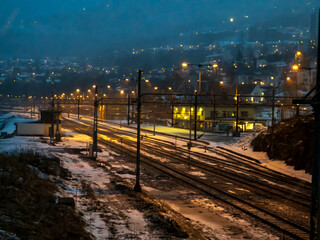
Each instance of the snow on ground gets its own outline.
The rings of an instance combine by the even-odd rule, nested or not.
[[[175,190],[169,192],[165,191],[161,191],[154,188],[144,186],[144,188],[158,198],[161,199],[173,209],[192,221],[201,228],[203,232],[210,236],[214,236],[214,239],[223,239],[227,240],[238,239],[279,239],[279,238],[271,234],[266,233],[265,230],[259,227],[253,227],[250,223],[235,216],[227,212],[226,209],[215,204],[213,200],[205,197],[192,195],[190,197],[190,192]]]
[[[274,160],[269,158],[266,152],[254,152],[250,144],[251,142],[257,135],[266,130],[266,128],[262,126],[257,126],[254,132],[249,134],[241,139],[236,143],[224,146],[226,148],[245,155],[256,159],[260,161],[262,166],[264,166],[273,170],[281,173],[287,175],[306,181],[311,182],[312,176],[303,170],[295,170],[293,166],[286,165],[285,161],[281,160],[274,159]]]
[[[2,129],[0,129],[0,132],[5,132],[9,134],[15,133],[14,132],[16,128],[15,125],[16,122],[26,122],[31,120],[29,119],[27,119],[21,115],[19,114],[7,113],[0,116],[0,123],[5,123]],[[2,124],[0,124],[1,127]]]
[[[6,152],[30,149],[43,154],[54,155],[60,158],[62,166],[69,170],[72,174],[72,179],[69,181],[64,181],[66,192],[61,191],[58,195],[67,196],[72,196],[76,199],[77,209],[83,213],[85,219],[88,224],[88,230],[98,239],[127,239],[128,234],[134,237],[138,233],[145,237],[140,239],[150,239],[150,235],[145,230],[146,222],[143,218],[143,214],[137,210],[131,209],[123,212],[125,217],[118,217],[118,209],[111,209],[117,199],[112,200],[113,204],[107,199],[109,190],[108,185],[110,182],[110,174],[101,168],[91,166],[88,162],[82,159],[76,154],[71,154],[61,150],[61,149],[85,148],[88,139],[79,134],[73,134],[72,137],[65,138],[64,141],[53,146],[47,144],[39,141],[39,138],[25,137],[16,137],[4,139],[0,139],[0,152]],[[85,198],[82,190],[82,181],[88,182],[92,187],[94,192],[98,193],[98,200],[101,202],[107,202],[109,210],[114,218],[116,218],[113,223],[119,227],[119,232],[115,235],[110,229],[103,217],[106,211],[104,208],[92,207],[96,205],[95,201]],[[113,159],[109,151],[103,151],[99,156],[105,161]],[[118,202],[119,206],[122,203]]]
[[[270,160],[265,152],[254,152],[250,146],[251,140],[267,128],[261,125],[257,125],[252,133],[247,134],[243,134],[241,138],[235,138],[231,136],[226,136],[226,134],[206,133],[200,140],[208,142],[208,144],[197,142],[193,144],[192,151],[203,153],[216,157],[224,158],[214,153],[208,152],[205,148],[209,149],[221,146],[259,160],[262,164],[264,166],[278,172],[310,182],[311,182],[311,175],[306,173],[302,170],[297,171],[291,166],[286,165],[284,161],[278,160]],[[153,133],[142,131],[142,135],[165,141],[171,142],[178,147],[186,148],[186,140],[176,139],[166,136],[158,134],[158,132],[168,134],[175,136],[189,137],[189,130],[187,129],[174,128],[165,126],[160,126],[156,125],[156,132],[154,136]],[[99,125],[120,128],[119,121],[104,121]],[[127,127],[124,123],[121,127],[122,130],[136,133],[136,129]],[[144,124],[141,128],[153,131],[153,124]],[[84,117],[86,118],[81,119],[89,122],[93,119],[89,117]],[[135,124],[131,124],[131,127],[135,127]],[[198,136],[202,134],[202,132],[198,132]],[[70,118],[70,120],[78,121]],[[193,131],[192,136],[193,138]]]
[[[124,210],[123,217],[118,216],[118,209],[112,209],[112,207],[117,207],[115,203],[122,205],[114,198],[111,205],[108,199],[108,185],[110,182],[110,173],[101,168],[91,166],[88,162],[84,160],[77,154],[68,153],[64,149],[86,148],[90,139],[88,136],[76,133],[69,130],[62,133],[68,136],[63,139],[63,142],[59,143],[54,146],[47,144],[47,142],[36,137],[20,137],[18,136],[10,138],[0,139],[0,152],[10,152],[30,150],[51,156],[54,155],[61,159],[61,164],[72,173],[71,181],[61,180],[64,185],[63,189],[60,189],[58,195],[65,196],[71,196],[76,199],[77,209],[84,214],[83,216],[88,225],[88,230],[94,235],[96,239],[127,239],[128,234],[134,237],[139,233],[144,237],[140,239],[148,239],[153,238],[145,231],[146,221],[142,218],[143,214],[135,209]],[[111,216],[109,220],[115,225],[121,227],[121,232],[115,233],[111,230],[104,217],[106,209],[99,207],[99,201],[104,202],[108,202],[108,209]],[[87,199],[84,195],[82,188],[83,181],[88,183],[92,187],[94,192],[98,193],[98,200]],[[21,119],[16,117],[12,117],[5,127],[5,129],[12,130],[13,123],[18,120],[25,121],[29,121],[26,119]],[[104,151],[98,155],[106,161],[113,158],[112,151]],[[5,118],[11,117],[11,115],[6,115]],[[96,208],[89,209],[94,206]]]
[[[88,136],[76,133],[67,129],[63,129],[63,142],[53,146],[41,142],[39,138],[25,137],[17,137],[6,139],[0,139],[0,151],[13,151],[19,149],[33,149],[44,153],[53,154],[60,158],[65,168],[69,169],[73,176],[72,180],[64,182],[66,185],[67,195],[71,195],[77,199],[77,207],[84,215],[89,227],[90,232],[98,239],[105,239],[112,236],[110,227],[103,219],[110,213],[108,221],[113,223],[116,227],[117,234],[118,239],[124,239],[129,236],[139,235],[141,239],[150,239],[146,229],[146,223],[141,212],[134,209],[121,210],[114,208],[118,203],[117,196],[112,196],[108,195],[108,185],[110,182],[110,174],[101,168],[94,167],[85,161],[76,154],[67,153],[62,149],[69,149],[78,148],[85,149],[91,140]],[[218,237],[218,239],[234,239],[239,237],[257,239],[276,239],[276,237],[268,234],[262,229],[253,227],[248,222],[228,214],[223,208],[216,206],[210,199],[192,198],[185,200],[180,200],[181,192],[170,191],[162,192],[156,189],[149,187],[147,183],[143,183],[143,188],[148,191],[153,195],[161,199],[176,211],[189,218],[196,224],[202,226],[203,231],[212,236]],[[288,170],[283,162],[269,160],[265,154],[253,152],[250,148],[244,147],[238,144],[226,146],[231,149],[256,158],[263,162],[263,165],[272,168],[280,168],[276,171],[284,171],[287,175]],[[104,194],[99,195],[98,200],[108,206],[108,210],[95,206],[97,208],[88,210],[88,206],[92,205],[92,200],[91,202],[83,196],[81,181],[89,182],[92,186],[94,192],[99,192]],[[99,160],[106,162],[110,162],[112,168],[117,168],[130,170],[129,166],[113,161],[115,156],[119,157],[119,155],[101,146],[103,150],[99,155]],[[157,135],[155,137],[159,139],[179,142],[180,146],[184,146],[187,142]],[[125,173],[123,174],[115,174],[129,180],[133,180],[133,174]],[[238,142],[250,142],[243,138]],[[201,175],[201,172],[193,172],[193,175]],[[126,128],[126,130],[135,131],[134,129]],[[218,143],[212,142],[212,146]],[[203,152],[202,147],[198,150]],[[190,208],[190,204],[195,205]],[[303,173],[299,177],[303,177]],[[115,218],[111,217],[115,214]]]
[[[190,133],[190,129],[185,129],[173,127],[164,126],[160,125],[156,125],[155,131],[155,135],[153,134],[154,126],[155,125],[147,123],[145,124],[141,124],[141,135],[150,137],[154,137],[161,140],[171,141],[178,146],[185,145],[189,137]],[[196,144],[206,145],[209,147],[214,147],[236,142],[239,139],[229,136],[225,133],[207,133],[209,132],[203,133],[202,131],[198,131],[197,134],[198,137],[204,134],[199,140]],[[131,124],[128,126],[123,120],[121,126],[119,120],[104,120],[99,122],[99,126],[104,126],[108,127],[121,128],[121,129],[129,132],[136,133],[136,124]],[[75,122],[82,123],[92,124],[93,118],[88,116],[84,117],[77,121],[77,116],[71,113],[69,118],[66,117],[67,116],[65,113],[66,118]],[[192,128],[191,137],[193,141],[194,133]],[[173,138],[166,136],[161,134],[173,135]],[[179,139],[179,137],[187,138],[183,140]],[[175,141],[174,136],[178,137]]]

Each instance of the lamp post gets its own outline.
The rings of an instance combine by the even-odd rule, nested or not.
[[[182,64],[182,68],[186,68],[190,66],[197,66],[198,68],[198,90],[197,94],[200,95],[201,95],[201,69],[204,66],[211,66],[213,65],[203,64],[196,64],[183,62]]]
[[[135,193],[136,192],[141,192],[142,190],[140,184],[140,139],[140,123],[141,105],[141,75],[142,71],[140,70],[139,70],[138,80],[137,93],[137,147],[136,166],[136,180],[134,188]]]
[[[80,94],[80,89],[78,89],[76,90],[77,94],[77,110],[78,120],[80,119],[80,115],[79,117],[80,113],[80,97],[79,92]]]
[[[293,70],[297,72],[299,71],[299,69],[309,70],[308,71],[308,89],[310,92],[311,88],[311,71],[317,68],[303,67],[297,64],[294,64],[292,67]]]
[[[300,99],[293,100],[293,104],[297,104],[300,103],[305,104],[309,104],[313,107],[314,113],[314,143],[312,163],[311,162],[312,170],[311,168],[312,176],[311,201],[310,222],[310,240],[320,239],[320,187],[320,153],[320,95],[318,94],[320,91],[320,49],[319,45],[320,37],[320,8],[319,11],[319,24],[318,39],[317,62],[317,75],[316,84],[315,88],[308,93],[304,98]],[[310,99],[306,98],[315,90],[315,96]]]
[[[204,66],[211,66],[214,68],[218,67],[218,65],[216,64],[198,64],[183,62],[182,64],[182,68],[186,68],[189,66],[197,66],[198,68],[199,75],[198,76],[198,92],[195,92],[195,100],[194,123],[194,140],[197,140],[197,114],[198,100],[198,96],[202,95],[201,94],[201,80],[202,82],[201,75],[201,68]],[[190,120],[191,122],[191,119]]]
[[[96,85],[93,85],[93,87],[95,90],[94,107],[94,115],[93,132],[93,137],[92,154],[92,158],[95,159],[96,159],[97,155],[97,140],[98,122],[98,88]]]

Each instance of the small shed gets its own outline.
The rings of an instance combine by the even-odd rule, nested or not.
[[[60,111],[56,111],[44,110],[45,111],[41,111],[41,121],[21,122],[15,123],[16,127],[16,135],[21,136],[42,136],[49,137],[50,135],[51,129],[53,124],[53,131],[54,135],[56,134],[57,130],[57,122],[58,124],[58,129],[60,133],[61,131],[61,113]]]

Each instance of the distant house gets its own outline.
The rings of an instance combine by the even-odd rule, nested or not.
[[[236,83],[239,85],[254,84],[256,85],[259,84],[262,86],[277,86],[279,79],[278,74],[276,73],[272,73],[270,70],[262,68],[264,69],[259,68],[261,69],[256,70],[252,69],[246,69],[238,71],[235,76]]]

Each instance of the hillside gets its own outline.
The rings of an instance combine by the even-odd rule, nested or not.
[[[300,170],[304,169],[307,173],[311,173],[311,161],[313,154],[314,116],[301,116],[278,123],[274,127],[274,132],[273,136],[274,148],[273,146],[274,151],[272,156],[272,152],[271,139],[272,139],[271,128],[269,127],[267,131],[262,132],[250,143],[254,151],[262,151],[266,152],[270,158],[277,159],[285,160],[286,164],[293,166],[296,170]]]

